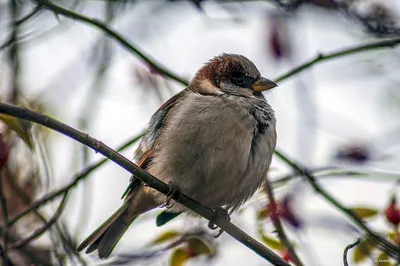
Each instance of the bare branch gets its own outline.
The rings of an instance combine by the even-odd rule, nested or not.
[[[7,249],[9,250],[14,249],[18,249],[28,244],[32,241],[40,236],[45,232],[56,222],[63,212],[67,197],[68,193],[65,193],[63,198],[57,210],[52,218],[46,223],[41,227],[35,231],[32,235],[15,243]]]
[[[111,27],[95,18],[90,18],[77,13],[57,5],[47,0],[33,0],[40,5],[58,15],[63,15],[69,18],[94,26],[98,28],[104,32],[109,35],[109,37],[116,40],[125,48],[136,55],[152,68],[152,70],[159,73],[164,76],[177,82],[185,86],[189,85],[187,81],[174,73],[170,70],[162,66],[149,56],[142,51],[135,45],[126,40],[121,34],[116,31]]]
[[[300,65],[296,67],[284,74],[276,78],[274,82],[279,82],[284,80],[309,68],[315,65],[324,61],[349,55],[366,51],[385,48],[392,48],[400,44],[400,37],[396,37],[398,38],[393,38],[380,41],[372,42],[338,50],[339,51],[330,52],[325,54],[321,53],[315,57]]]
[[[187,86],[189,82],[175,74],[170,70],[162,66],[145,54],[135,45],[129,42],[119,33],[106,24],[96,19],[87,17],[80,14],[56,5],[50,1],[46,0],[33,0],[45,8],[52,11],[57,14],[60,14],[72,19],[89,24],[98,28],[120,43],[125,48],[137,55],[155,71],[162,75],[178,82],[186,86]],[[315,57],[282,75],[276,78],[275,77],[275,82],[280,82],[313,66],[324,61],[366,51],[385,48],[391,48],[400,44],[400,37],[388,39],[379,41],[371,42],[342,49],[324,54],[320,53]]]
[[[281,152],[276,150],[275,153],[279,158],[291,167],[291,168],[304,177],[304,178],[314,190],[328,201],[342,212],[348,217],[365,232],[370,236],[372,240],[378,244],[381,249],[394,258],[400,258],[400,247],[397,247],[393,244],[377,233],[373,231],[361,220],[356,216],[353,212],[342,205],[333,197],[318,184],[314,176],[311,175],[305,168],[300,166],[291,160],[285,155]]]
[[[359,244],[360,244],[360,239],[356,239],[358,240],[352,244],[349,245],[345,247],[343,255],[343,260],[344,266],[349,266],[347,259],[347,257],[348,251]]]
[[[3,103],[0,103],[0,112],[9,115],[33,122],[45,126],[61,133],[77,141],[110,159],[111,160],[132,174],[133,174],[150,187],[160,192],[165,195],[169,194],[170,189],[168,185],[155,177],[146,172],[126,158],[101,142],[93,138],[88,135],[56,120],[48,116],[34,112],[25,108],[21,108]],[[215,219],[215,211],[203,205],[183,194],[179,195],[173,195],[173,199],[210,221],[214,223],[234,238],[274,265],[281,265],[288,266],[290,265],[268,248],[247,234],[227,220]]]
[[[12,226],[16,222],[30,212],[37,209],[42,205],[68,192],[72,188],[77,185],[79,181],[80,181],[90,174],[93,171],[105,163],[109,161],[107,158],[100,161],[89,166],[84,169],[75,175],[72,182],[65,186],[55,191],[43,198],[34,202],[27,208],[20,213],[11,218],[9,222],[8,221],[8,226]],[[139,140],[143,135],[142,133],[127,141],[117,149],[119,152],[130,146]]]
[[[268,176],[265,181],[265,187],[270,205],[274,207],[271,208],[271,219],[275,228],[279,238],[282,243],[285,247],[287,252],[288,252],[290,258],[294,263],[295,265],[299,266],[303,266],[303,264],[297,255],[292,245],[288,239],[285,232],[280,220],[279,216],[277,212],[277,207],[276,209],[277,204],[275,200],[272,188],[268,178]]]

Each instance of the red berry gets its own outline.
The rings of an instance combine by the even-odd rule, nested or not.
[[[388,221],[396,226],[400,224],[400,210],[396,208],[396,199],[394,195],[389,205],[385,211],[385,214]]]
[[[282,259],[286,261],[286,262],[290,262],[291,260],[288,252],[285,250],[281,255]]]

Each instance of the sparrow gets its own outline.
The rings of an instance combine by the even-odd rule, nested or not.
[[[255,64],[242,55],[232,54],[223,54],[212,59],[199,70],[187,88],[172,97],[159,108],[150,119],[147,132],[142,139],[135,153],[135,159],[139,167],[173,187],[177,187],[180,192],[213,209],[223,208],[231,213],[252,196],[261,185],[269,168],[276,143],[276,119],[273,110],[261,93],[277,86],[274,82],[261,76]],[[133,176],[122,206],[77,248],[78,253],[87,247],[86,254],[98,250],[98,258],[107,258],[130,225],[139,215],[163,205],[166,200],[166,196],[149,187]],[[191,212],[175,201],[168,211],[172,213]]]

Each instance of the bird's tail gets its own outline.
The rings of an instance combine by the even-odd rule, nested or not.
[[[155,200],[152,193],[140,185],[131,190],[125,199],[125,203],[112,215],[84,241],[78,246],[77,251],[79,252],[86,248],[87,248],[86,253],[91,253],[97,249],[98,251],[99,258],[107,258],[111,253],[119,240],[134,220],[140,215],[160,205]]]
[[[125,204],[120,208],[112,215],[99,227],[85,240],[78,246],[77,251],[79,252],[88,247],[85,253],[91,253],[97,249],[100,258],[107,258],[110,254],[114,248],[121,237],[125,232],[137,216],[126,218],[129,202],[125,202]]]

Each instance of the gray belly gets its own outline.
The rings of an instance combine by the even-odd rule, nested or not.
[[[181,104],[174,109],[170,116],[168,127],[164,128],[162,141],[157,145],[155,155],[148,171],[168,183],[172,183],[179,187],[182,192],[203,204],[212,208],[225,206],[232,209],[236,208],[253,194],[263,181],[270,163],[272,152],[275,146],[275,126],[273,125],[262,133],[255,136],[256,121],[247,108],[239,106],[236,101],[215,97],[206,99],[206,96],[192,95],[194,104],[189,105]],[[182,211],[182,206],[176,205],[174,211]],[[159,201],[165,200],[164,196],[158,195]]]

